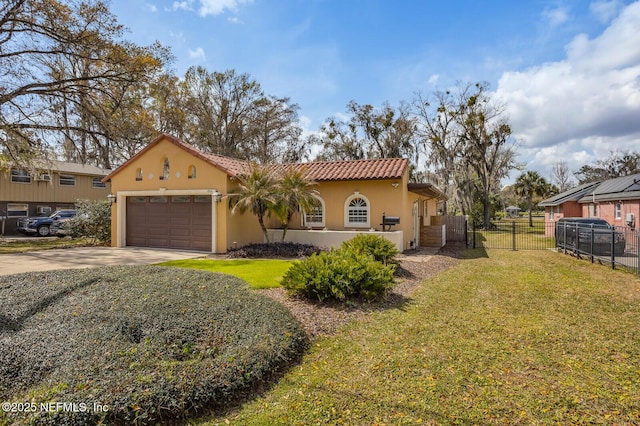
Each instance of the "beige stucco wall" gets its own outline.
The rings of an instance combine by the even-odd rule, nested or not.
[[[125,196],[131,196],[136,194],[149,195],[153,193],[163,193],[169,195],[219,192],[223,197],[220,203],[214,204],[216,221],[214,250],[218,252],[226,252],[232,241],[260,241],[261,233],[256,219],[250,213],[231,215],[227,195],[234,186],[225,172],[198,158],[168,140],[161,140],[137,158],[128,163],[111,178],[111,192],[118,197],[118,202],[112,206],[112,245],[118,247],[126,244],[122,239],[125,227],[123,220],[118,227],[118,215],[124,215],[126,203]],[[169,179],[161,180],[165,158],[169,158],[170,174]],[[188,178],[190,166],[196,166],[196,176],[193,180]],[[142,181],[136,181],[138,169],[142,170]]]
[[[378,231],[382,231],[382,214],[400,217],[400,224],[392,227],[392,231],[402,231],[402,249],[408,249],[414,237],[413,206],[415,201],[420,200],[419,216],[424,214],[424,203],[427,203],[427,216],[422,223],[429,224],[429,217],[437,214],[437,200],[424,197],[407,191],[408,177],[408,171],[406,171],[402,179],[392,179],[357,181],[321,181],[316,187],[324,203],[325,209],[325,226],[328,230],[347,231],[367,231],[372,228]],[[345,213],[347,200],[357,192],[368,199],[370,206],[370,220],[368,226],[360,227],[345,227]],[[303,229],[302,220],[299,214],[295,214],[289,226],[292,229]],[[281,224],[277,220],[271,219],[268,223],[269,228],[280,228]]]
[[[249,212],[232,214],[228,196],[233,193],[238,182],[223,171],[193,155],[170,141],[164,139],[149,148],[141,155],[128,163],[111,178],[111,192],[118,196],[118,202],[112,206],[112,246],[123,246],[124,224],[117,215],[125,216],[126,200],[123,196],[161,194],[174,195],[216,190],[223,195],[222,201],[215,206],[216,225],[214,250],[220,253],[226,252],[229,248],[240,247],[249,243],[262,242],[264,238],[256,217]],[[429,217],[436,214],[437,200],[430,200],[407,191],[408,169],[401,179],[320,182],[317,187],[325,206],[325,227],[330,230],[349,231],[367,231],[372,228],[381,231],[382,214],[401,217],[400,224],[393,227],[392,231],[402,231],[402,249],[408,249],[414,237],[413,202],[421,199],[419,214],[424,215],[426,203],[427,216],[419,221],[428,225]],[[369,200],[370,209],[369,224],[361,227],[345,226],[345,208],[348,198],[357,193]],[[170,161],[170,177],[166,180],[160,180],[165,157]],[[290,224],[290,229],[303,229],[300,215],[296,214]],[[198,176],[194,179],[187,179],[190,165],[196,166]],[[273,219],[266,219],[268,228],[280,228],[281,224]],[[143,181],[136,181],[137,170],[142,169]]]

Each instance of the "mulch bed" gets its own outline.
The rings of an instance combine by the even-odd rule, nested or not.
[[[464,244],[458,245],[448,245],[429,258],[419,255],[411,255],[403,256],[397,274],[398,284],[382,300],[374,302],[362,301],[351,301],[343,303],[335,302],[331,303],[325,302],[321,303],[288,296],[282,287],[259,291],[286,306],[295,318],[299,321],[310,338],[334,334],[338,328],[355,319],[361,318],[371,312],[393,308],[409,302],[412,294],[421,282],[457,264],[464,249]]]

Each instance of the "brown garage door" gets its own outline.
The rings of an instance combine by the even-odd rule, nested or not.
[[[126,241],[128,246],[169,248],[210,251],[212,231],[211,226],[211,196],[161,196],[139,197],[127,197]]]

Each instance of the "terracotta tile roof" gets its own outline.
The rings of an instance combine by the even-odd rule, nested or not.
[[[374,179],[401,179],[408,165],[408,160],[401,158],[386,158],[382,159],[356,160],[344,161],[318,162],[302,163],[296,166],[306,167],[308,177],[314,180],[319,181],[351,180]]]
[[[400,158],[356,160],[345,161],[317,162],[275,165],[278,170],[287,167],[306,168],[308,178],[318,181],[385,179],[401,179],[408,165],[408,160]],[[197,157],[220,169],[231,176],[241,175],[247,171],[248,161],[212,154],[204,153],[195,147],[172,136],[164,134],[158,137],[124,164],[102,180],[107,181],[123,167],[141,155],[163,139],[167,140],[182,148]]]
[[[204,158],[205,156],[206,161],[222,170],[231,176],[236,176],[241,175],[248,170],[249,163],[246,161],[237,159],[214,154],[203,153]]]

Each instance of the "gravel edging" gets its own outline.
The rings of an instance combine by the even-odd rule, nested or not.
[[[403,256],[396,277],[399,283],[380,301],[375,302],[359,301],[321,303],[288,296],[285,289],[281,288],[266,289],[259,292],[283,304],[300,323],[305,331],[311,339],[332,334],[340,327],[355,319],[362,318],[371,312],[383,310],[399,306],[410,301],[413,293],[423,281],[457,264],[465,245],[449,245],[441,249],[437,254],[430,256],[423,256],[419,254]]]

